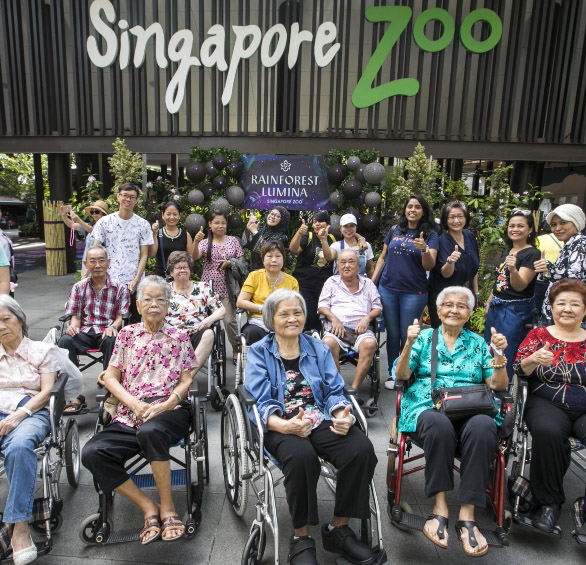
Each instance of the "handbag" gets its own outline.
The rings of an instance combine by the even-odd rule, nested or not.
[[[431,353],[431,391],[432,401],[436,410],[446,416],[453,421],[480,414],[487,415],[493,418],[497,415],[498,411],[495,405],[492,391],[487,384],[453,387],[445,387],[434,389],[434,385],[437,372],[438,355],[437,351],[438,335],[438,330],[434,329],[432,334]]]

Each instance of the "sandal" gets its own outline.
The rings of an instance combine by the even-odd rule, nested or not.
[[[141,531],[139,535],[140,542],[142,545],[146,545],[154,541],[155,541],[161,537],[161,524],[157,515],[153,515],[146,518],[144,522],[144,526]],[[144,539],[147,534],[153,532],[156,534],[145,541]]]
[[[163,541],[174,541],[183,537],[185,531],[185,527],[183,523],[177,515],[170,515],[162,519],[162,530],[161,537]],[[178,536],[174,537],[166,537],[166,532],[169,530],[178,530],[182,533]]]
[[[468,533],[468,543],[473,549],[479,545],[474,533],[474,527],[478,527],[475,521],[458,521],[455,526],[458,538],[462,543],[462,546],[466,554],[471,557],[479,557],[485,555],[488,551],[488,545],[480,552],[471,552],[467,551],[463,541],[462,542],[461,534],[462,527],[466,529]]]
[[[78,397],[71,401],[66,404],[63,410],[63,413],[69,415],[76,415],[80,413],[83,409],[87,408],[87,404],[84,395],[79,395]]]
[[[440,540],[445,540],[445,528],[447,528],[449,524],[449,518],[436,514],[432,513],[427,517],[426,523],[434,519],[435,519],[439,522],[436,532],[437,535]],[[447,549],[447,544],[444,545],[439,543],[431,537],[423,529],[423,534],[433,543],[437,546],[443,549]]]

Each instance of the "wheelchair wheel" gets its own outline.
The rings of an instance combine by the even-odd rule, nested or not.
[[[226,354],[225,333],[220,329],[218,333],[217,346],[217,353],[216,364],[217,370],[216,374],[218,381],[219,386],[221,387],[225,386],[226,382]]]
[[[326,461],[322,461],[321,466],[321,475],[332,492],[335,493],[336,491],[337,482],[336,475],[336,471],[334,467],[330,463]]]
[[[393,509],[389,504],[387,507],[387,513],[391,523],[393,526],[402,531],[407,531],[409,528],[395,521],[392,516]],[[399,505],[401,511],[411,514],[413,513],[411,506],[407,502],[401,501]]]
[[[365,402],[363,411],[365,415],[367,418],[371,418],[375,416],[378,412],[378,408],[375,404],[375,400],[374,398],[370,398]]]
[[[213,409],[218,412],[222,410],[225,402],[221,397],[217,390],[218,389],[213,388],[211,392],[210,402]],[[222,387],[221,392],[224,399],[228,397],[230,393],[227,389],[223,388]]]
[[[396,451],[388,451],[387,470],[387,484],[390,489],[391,487],[391,478],[395,471],[395,466],[397,454]],[[389,448],[396,449],[398,448],[398,417],[393,417],[391,425],[389,443]]]
[[[51,534],[55,533],[59,529],[63,523],[63,518],[60,513],[58,515],[50,519]],[[43,520],[43,522],[33,522],[30,527],[37,533],[45,535],[46,533],[46,524]]]
[[[100,521],[101,517],[101,513],[95,513],[86,518],[81,524],[78,531],[81,541],[88,545],[95,545],[99,543],[96,540],[96,536],[101,525]],[[107,523],[109,532],[113,532],[113,523],[111,519],[107,517]]]
[[[80,455],[79,436],[77,423],[74,419],[66,436],[65,443],[65,455],[66,471],[68,482],[71,486],[75,487],[79,484],[80,468]]]
[[[248,480],[242,477],[248,475],[248,457],[246,451],[247,436],[243,413],[237,397],[231,394],[227,399],[222,414],[221,427],[222,449],[222,464],[226,494],[237,516],[242,516],[246,508],[248,497]]]
[[[241,563],[243,565],[256,565],[261,562],[266,546],[266,536],[261,534],[261,530],[259,526],[254,526],[248,539],[243,552]]]

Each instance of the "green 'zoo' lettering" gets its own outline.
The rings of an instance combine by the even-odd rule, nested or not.
[[[388,22],[389,26],[367,64],[352,94],[352,103],[357,108],[369,107],[387,98],[398,95],[413,96],[419,92],[419,80],[412,78],[396,79],[376,87],[372,85],[386,58],[411,20],[412,14],[411,8],[404,6],[374,6],[366,10],[366,19],[371,22]],[[465,48],[474,53],[483,53],[495,48],[502,36],[502,23],[497,13],[488,9],[480,9],[470,12],[460,26],[460,39]],[[433,8],[422,12],[413,25],[413,38],[419,48],[428,52],[437,52],[447,48],[455,34],[455,21],[445,9]],[[442,36],[435,40],[431,40],[426,37],[424,32],[426,24],[434,19],[443,25]],[[490,26],[490,35],[480,42],[472,36],[472,27],[479,21],[486,21]]]

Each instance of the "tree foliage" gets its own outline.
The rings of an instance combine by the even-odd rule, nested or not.
[[[126,183],[131,183],[140,187],[142,184],[143,174],[145,170],[145,166],[142,157],[139,153],[133,153],[128,149],[124,140],[117,138],[113,144],[114,152],[113,156],[108,158],[108,162],[110,166],[110,170],[115,180],[113,193],[117,193],[119,185]]]
[[[33,154],[0,154],[0,194],[20,199],[27,204],[34,204],[36,200],[34,161]],[[49,193],[47,167],[47,155],[41,155],[41,159],[43,175],[43,182],[45,197],[49,197]]]

